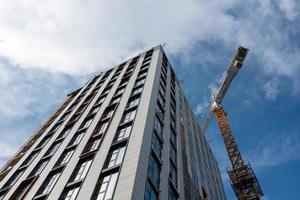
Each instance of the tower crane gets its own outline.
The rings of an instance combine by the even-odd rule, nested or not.
[[[223,99],[233,80],[242,66],[249,50],[240,46],[237,51],[230,64],[228,68],[224,79],[218,91],[213,96],[211,104],[211,108],[206,118],[201,125],[202,131],[204,133],[208,126],[211,120],[213,115],[214,115],[218,124],[229,158],[231,162],[231,167],[227,169],[231,182],[232,187],[236,195],[239,200],[260,200],[263,193],[260,187],[259,183],[249,162],[243,160],[237,144],[231,129],[228,121],[227,116],[221,104]]]

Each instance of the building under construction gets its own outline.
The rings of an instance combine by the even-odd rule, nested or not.
[[[226,199],[218,165],[214,155],[204,135],[204,128],[200,126],[186,98],[174,71],[162,47],[158,45],[88,80],[86,84],[69,94],[61,105],[41,128],[37,130],[19,150],[2,168],[0,174],[0,200],[15,200],[19,199],[38,200],[55,200],[59,199],[78,200],[127,200],[131,199],[138,200],[144,199],[149,200],[163,199],[167,200],[222,200]]]

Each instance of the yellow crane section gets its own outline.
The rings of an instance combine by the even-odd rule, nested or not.
[[[213,112],[215,116],[223,138],[227,151],[229,157],[231,162],[231,168],[227,169],[231,182],[232,187],[236,195],[239,200],[260,200],[260,198],[263,194],[257,179],[249,162],[245,162],[242,157],[237,145],[236,141],[231,130],[226,114],[222,106],[215,104],[213,108]]]

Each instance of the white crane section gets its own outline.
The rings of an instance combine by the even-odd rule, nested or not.
[[[212,107],[222,103],[222,101],[234,78],[237,74],[240,68],[241,68],[249,50],[245,48],[240,46],[237,51],[230,64],[226,72],[225,78],[224,79],[219,89],[212,97],[210,109],[207,115],[201,123],[201,127],[202,133],[206,133],[205,132],[209,125],[213,115],[212,108]]]

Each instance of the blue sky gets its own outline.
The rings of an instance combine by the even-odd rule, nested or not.
[[[300,4],[295,0],[254,0],[246,1],[230,0],[222,2],[214,0],[165,1],[142,1],[118,2],[53,0],[27,1],[8,0],[0,2],[0,138],[0,165],[2,165],[47,118],[64,98],[68,92],[74,90],[86,81],[91,75],[106,69],[143,50],[160,43],[166,43],[165,49],[179,78],[184,80],[183,86],[195,112],[201,117],[207,108],[211,93],[219,86],[221,78],[238,46],[243,45],[251,49],[244,65],[225,98],[223,104],[243,156],[251,162],[265,194],[265,200],[300,200],[298,179],[300,175],[300,128],[298,111],[300,110],[300,27]],[[215,120],[212,120],[206,135],[218,159],[222,173],[228,199],[235,199],[225,170],[229,163]]]

